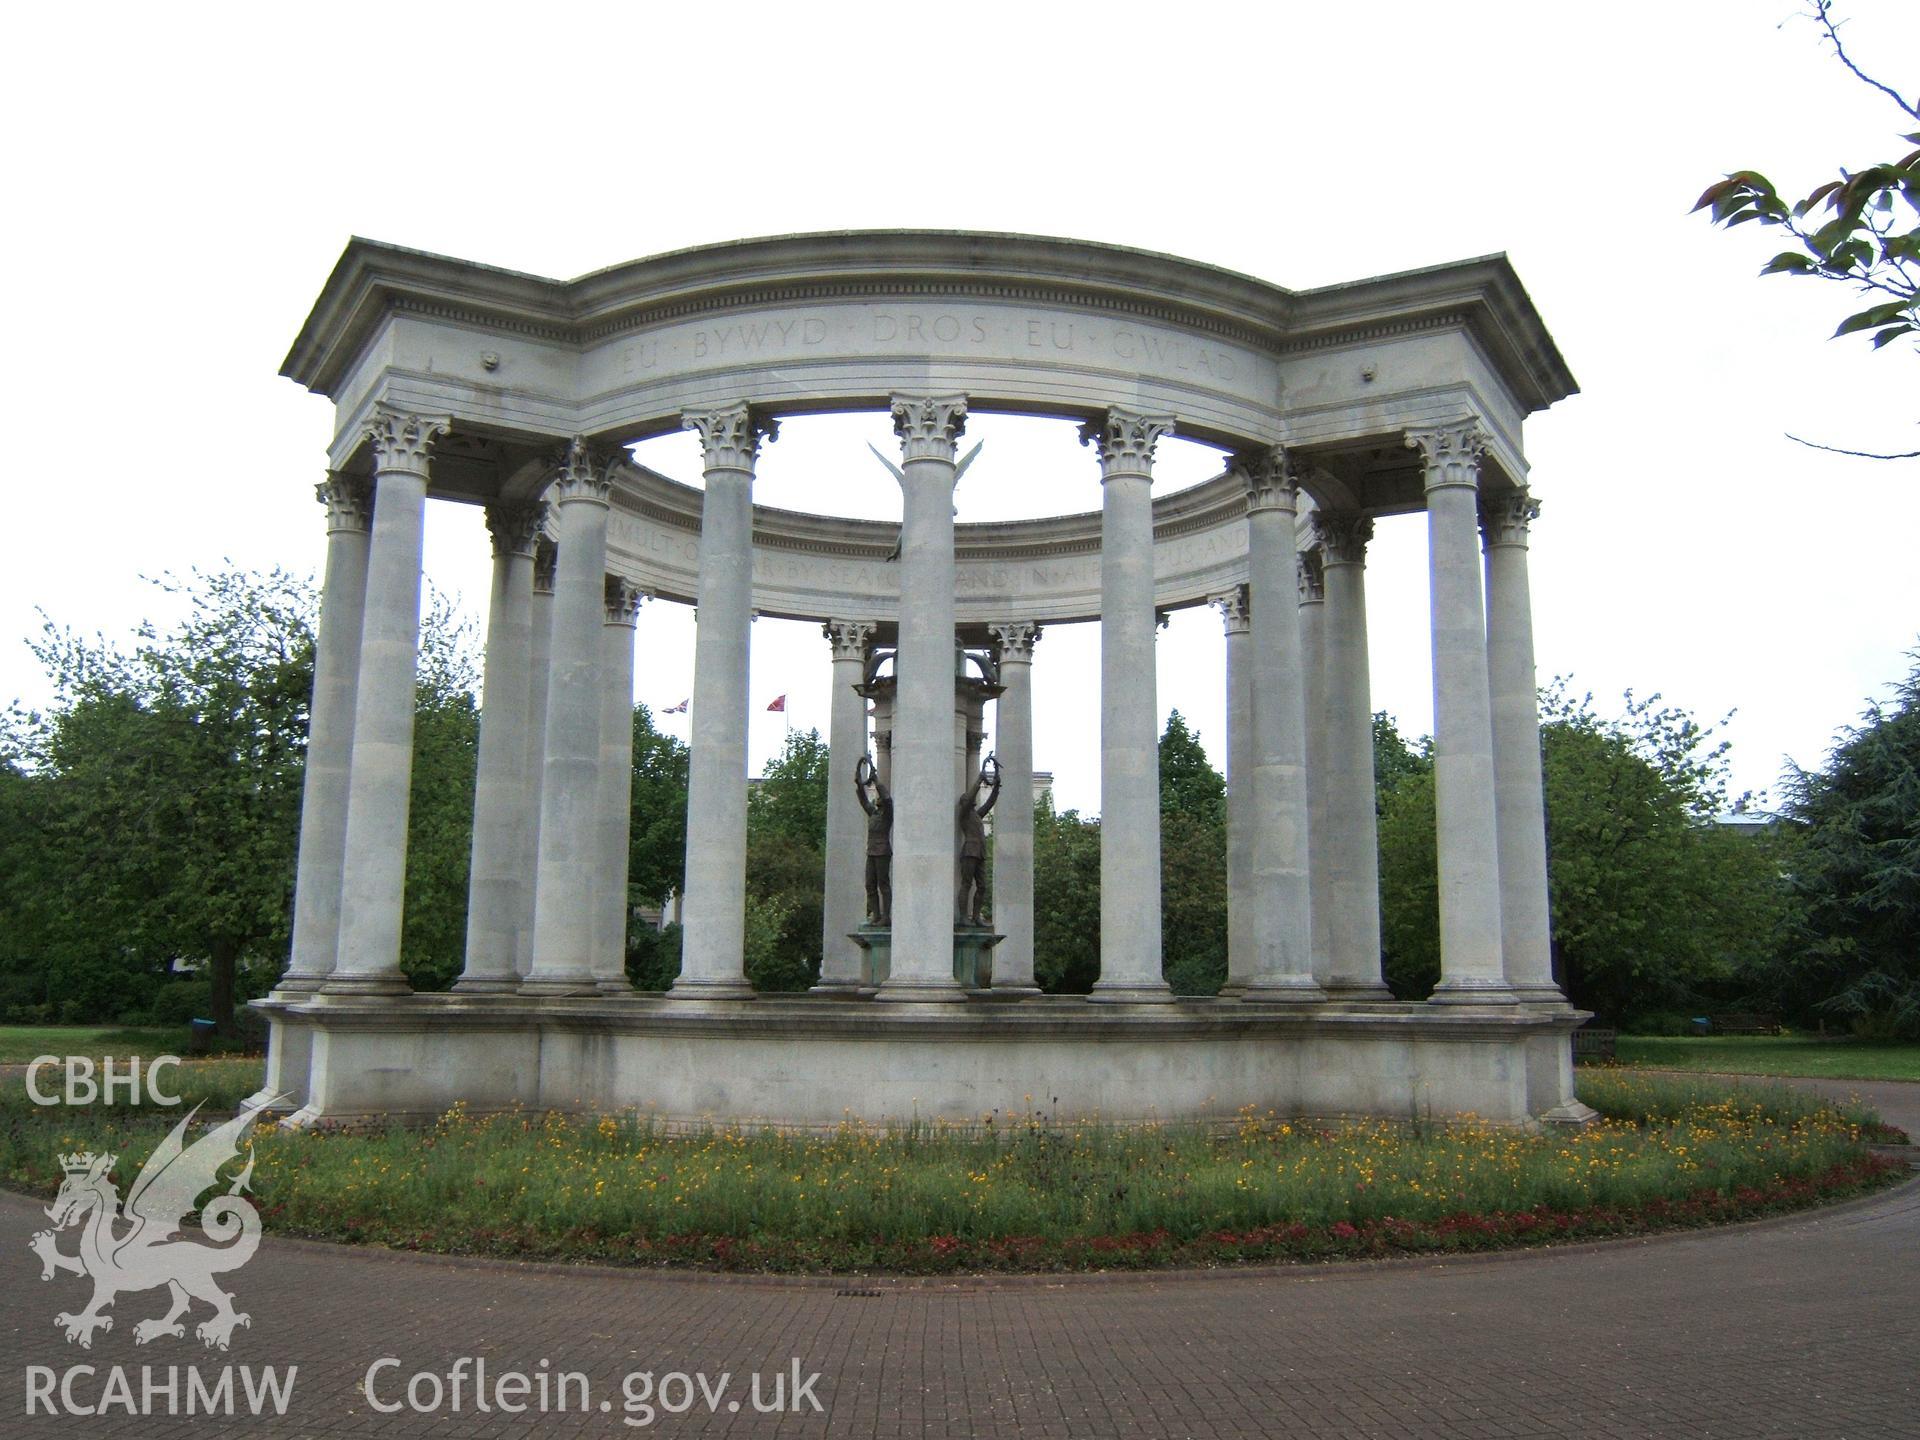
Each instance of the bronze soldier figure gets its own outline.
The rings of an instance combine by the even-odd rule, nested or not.
[[[986,830],[983,821],[996,802],[1001,782],[1001,773],[997,759],[991,752],[982,762],[980,773],[973,787],[959,799],[956,813],[959,832],[960,868],[955,915],[966,923],[977,926],[983,923],[981,914],[985,891]],[[984,800],[979,799],[982,788],[987,791]]]
[[[865,877],[867,916],[869,923],[886,926],[891,924],[891,831],[894,809],[890,792],[879,776],[870,756],[863,755],[856,767],[855,780],[857,793],[863,809],[869,817]]]

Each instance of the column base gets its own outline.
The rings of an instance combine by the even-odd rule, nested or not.
[[[1370,981],[1344,981],[1332,980],[1324,986],[1328,999],[1351,1002],[1392,1002],[1394,997],[1390,989],[1384,982]]]
[[[675,980],[666,993],[668,999],[683,1000],[749,1000],[755,998],[757,992],[743,979],[692,979],[683,976]]]
[[[329,977],[320,975],[301,975],[297,976],[282,976],[271,989],[268,999],[276,1000],[290,996],[311,994],[321,989]]]
[[[1284,976],[1251,980],[1238,996],[1243,1003],[1269,1005],[1317,1005],[1326,1002],[1329,996],[1318,982],[1307,976]]]
[[[568,975],[564,974],[530,976],[519,984],[517,994],[538,997],[558,997],[588,995],[596,993],[596,980],[589,974]]]
[[[1558,986],[1518,984],[1511,987],[1519,1002],[1536,1008],[1569,1009],[1575,1008]]]
[[[598,993],[609,995],[622,995],[635,993],[631,983],[623,976],[618,978],[604,977],[595,982],[595,988]]]
[[[1485,1005],[1506,1006],[1519,1004],[1519,1000],[1513,989],[1503,980],[1468,979],[1464,980],[1443,980],[1429,997],[1427,1003],[1437,1005]]]
[[[964,1003],[968,996],[959,981],[950,975],[921,978],[913,978],[890,975],[879,987],[874,996],[876,1003]]]
[[[1112,981],[1103,980],[1095,983],[1088,997],[1091,1003],[1148,1004],[1172,1003],[1175,998],[1169,984],[1163,980],[1155,982]]]
[[[1549,1126],[1562,1126],[1570,1128],[1583,1128],[1597,1122],[1600,1118],[1598,1112],[1576,1100],[1569,1100],[1543,1113],[1538,1118],[1541,1124]]]
[[[312,993],[314,997],[323,999],[330,996],[350,997],[413,994],[412,987],[402,972],[396,968],[390,971],[331,976]]]
[[[462,976],[450,987],[452,993],[465,994],[513,994],[520,991],[524,982],[517,974],[498,977]]]
[[[1044,993],[1038,985],[1029,981],[1015,982],[1002,982],[996,979],[989,988],[989,993],[994,996],[1022,997],[1039,995]]]
[[[859,976],[851,977],[822,977],[810,987],[808,993],[847,997],[856,997],[863,993],[872,993],[873,987],[863,982]]]

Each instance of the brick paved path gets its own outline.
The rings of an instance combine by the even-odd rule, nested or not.
[[[50,1317],[83,1297],[73,1276],[43,1285],[25,1243],[41,1219],[33,1202],[0,1195],[0,1436],[494,1436],[643,1434],[1052,1437],[1193,1436],[1920,1436],[1920,1183],[1828,1212],[1713,1233],[1449,1261],[1309,1268],[1278,1274],[881,1288],[879,1296],[842,1296],[832,1287],[446,1261],[273,1241],[230,1284],[254,1319],[225,1357],[176,1340],[134,1347],[132,1321],[159,1309],[157,1291],[123,1299],[121,1325],[85,1353],[63,1342]],[[300,1367],[285,1419],[24,1417],[25,1366],[131,1366],[197,1365],[208,1380],[225,1363]],[[356,1387],[379,1356],[400,1358],[377,1392],[391,1403],[413,1371],[445,1372],[459,1355],[534,1374],[541,1360],[585,1373],[612,1411],[540,1417],[474,1413],[377,1415]],[[621,1377],[631,1370],[733,1372],[732,1398],[747,1399],[746,1374],[787,1369],[791,1357],[824,1376],[815,1389],[827,1413],[777,1418],[742,1410],[656,1416],[650,1432],[621,1425]],[[1838,1085],[1873,1097],[1889,1119],[1920,1136],[1920,1086]]]

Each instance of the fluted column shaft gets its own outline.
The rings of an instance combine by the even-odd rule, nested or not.
[[[1435,718],[1434,754],[1442,979],[1431,1000],[1455,1003],[1513,1003],[1504,975],[1486,630],[1481,591],[1476,499],[1485,437],[1474,422],[1464,423],[1407,431],[1406,444],[1422,452],[1428,513]]]
[[[602,629],[602,693],[600,727],[598,824],[599,828],[598,876],[593,895],[596,917],[593,965],[598,991],[626,994],[632,988],[626,974],[626,943],[629,918],[628,887],[631,847],[635,651],[637,616],[645,596],[633,582],[608,575],[604,587],[604,621]]]
[[[305,765],[290,958],[276,989],[285,992],[313,991],[332,971],[338,948],[355,699],[368,568],[372,496],[368,482],[335,475],[316,487],[317,498],[327,507],[328,542]]]
[[[1243,991],[1255,972],[1252,918],[1254,895],[1251,845],[1253,826],[1253,710],[1248,587],[1241,586],[1213,600],[1222,613],[1225,630],[1227,703],[1227,845],[1228,935],[1227,976],[1221,994],[1236,995]]]
[[[534,552],[545,507],[537,504],[490,505],[485,519],[493,540],[493,571],[486,642],[471,851],[465,962],[455,990],[504,992],[517,989],[516,948],[526,908],[529,876],[522,860],[521,832],[529,823],[523,802],[526,788]]]
[[[1102,475],[1101,582],[1101,969],[1091,998],[1121,1002],[1171,1000],[1171,991],[1163,975],[1156,651],[1158,620],[1155,605],[1151,472],[1157,440],[1174,433],[1173,419],[1112,410],[1082,429],[1082,442],[1097,445]]]
[[[821,969],[817,989],[850,990],[860,987],[862,951],[849,937],[864,918],[866,819],[855,790],[855,771],[867,751],[866,700],[857,689],[865,680],[865,664],[874,627],[870,622],[835,619],[824,624],[823,633],[831,644],[831,687]]]
[[[611,483],[609,460],[592,454],[583,439],[571,443],[548,495],[556,511],[559,540],[550,643],[532,965],[521,987],[526,994],[581,994],[596,988],[594,892],[599,875],[600,828],[598,821],[606,531]]]
[[[447,421],[379,409],[366,432],[374,457],[374,504],[357,681],[342,879],[339,946],[333,972],[321,989],[340,994],[405,992],[409,987],[399,965],[409,818],[424,511],[431,446],[448,428]]]
[[[522,878],[520,919],[515,939],[515,974],[523,981],[532,969],[539,835],[544,768],[547,700],[550,682],[555,578],[558,558],[557,547],[543,535],[536,542],[532,572],[526,747],[522,770],[521,822],[516,831],[517,864]]]
[[[1382,974],[1376,799],[1365,594],[1365,549],[1373,522],[1361,515],[1331,515],[1320,511],[1314,521],[1321,547],[1325,601],[1326,770],[1327,774],[1325,844],[1314,853],[1329,877],[1331,971],[1326,989],[1338,999],[1390,999]]]
[[[1250,1000],[1306,1003],[1325,999],[1312,970],[1309,828],[1305,727],[1306,716],[1295,537],[1297,490],[1286,453],[1278,447],[1237,461],[1247,481],[1254,724],[1252,865],[1254,970],[1244,996]]]
[[[1331,873],[1325,841],[1328,825],[1328,805],[1326,759],[1326,645],[1323,577],[1318,550],[1297,551],[1305,729],[1305,761],[1308,798],[1310,955],[1312,976],[1324,989],[1331,975]]]
[[[955,575],[953,515],[955,444],[965,425],[965,396],[895,396],[892,407],[894,427],[902,442],[903,517],[900,552],[900,600],[891,782],[894,801],[892,892],[892,970],[877,994],[882,1001],[965,1000],[953,971],[954,901],[958,795],[953,792],[953,715],[955,699]]]
[[[1002,692],[996,701],[995,748],[1003,777],[993,836],[993,927],[1005,937],[993,952],[992,989],[1012,993],[1037,992],[1034,968],[1034,828],[1032,674],[1033,649],[1040,635],[1040,626],[1022,621],[989,626],[997,647]]]
[[[705,486],[702,507],[694,691],[692,705],[682,969],[670,992],[676,998],[748,998],[753,993],[744,973],[747,807],[748,692],[752,614],[752,484],[760,441],[777,433],[742,404],[683,416],[683,427],[698,432],[703,446]]]
[[[1488,650],[1504,961],[1507,981],[1523,1002],[1566,1004],[1552,973],[1547,855],[1538,707],[1528,571],[1528,534],[1540,506],[1525,489],[1483,497],[1480,515],[1485,553]]]

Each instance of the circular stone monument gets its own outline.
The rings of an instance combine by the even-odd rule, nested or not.
[[[804,1127],[1007,1113],[1212,1120],[1246,1107],[1322,1116],[1475,1114],[1510,1125],[1589,1119],[1573,1095],[1570,1008],[1552,980],[1526,547],[1533,502],[1520,442],[1523,417],[1575,392],[1571,376],[1504,256],[1300,292],[1177,258],[1059,239],[946,232],[856,232],[752,240],[647,258],[564,283],[355,239],[328,280],[282,371],[335,403],[338,421],[321,490],[329,536],[290,966],[261,1009],[272,1026],[268,1080],[257,1098],[308,1124],[522,1105]],[[423,515],[428,499],[484,506],[494,546],[465,966],[451,993],[412,993],[399,968]],[[1382,981],[1363,562],[1375,516],[1416,511],[1430,528],[1442,982],[1426,1002],[1394,1002]],[[743,973],[749,647],[755,613],[819,622],[833,679],[823,970],[813,994],[756,996]],[[1162,975],[1155,637],[1167,609],[1219,606],[1229,688],[1229,982],[1220,997],[1174,997]],[[1101,974],[1090,996],[1043,996],[1034,987],[1031,673],[1049,623],[1101,625]],[[666,995],[633,992],[623,965],[633,662],[643,599],[698,606],[681,975]],[[787,414],[888,411],[899,439],[900,521],[859,521],[755,505],[758,446]],[[1103,493],[1099,513],[956,526],[952,498],[967,416],[986,411],[1059,417],[1079,425]],[[984,704],[993,704],[999,767],[990,922],[969,940],[955,807],[974,779]],[[861,932],[870,834],[854,772],[872,746],[866,698],[889,651],[880,761],[893,810],[884,974]],[[1213,443],[1233,458],[1217,478],[1174,495],[1152,495],[1155,445],[1172,434]],[[636,465],[629,445],[683,427],[704,446],[704,490]]]

